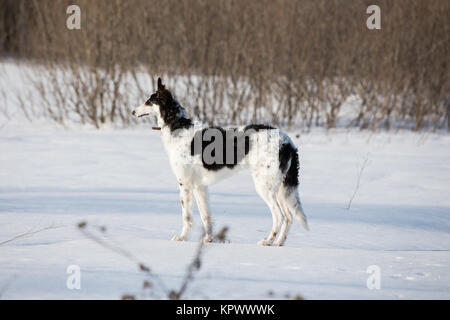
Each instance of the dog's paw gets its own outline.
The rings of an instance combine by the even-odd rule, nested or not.
[[[202,243],[208,243],[213,241],[213,240],[212,236],[208,235],[206,235],[202,237],[201,240]]]
[[[184,241],[185,239],[181,237],[176,235],[177,236],[175,236],[170,240],[175,241]]]
[[[277,242],[277,241],[273,243],[272,246],[283,246],[283,243]]]
[[[264,239],[259,241],[258,240],[257,245],[264,246],[271,246],[272,244],[271,242],[266,240],[267,239]]]

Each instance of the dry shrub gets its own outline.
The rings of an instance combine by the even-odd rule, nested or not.
[[[140,94],[142,101],[151,90],[155,75],[164,75],[173,87],[186,89],[179,93],[179,98],[196,118],[212,123],[271,122],[281,125],[323,126],[329,128],[344,124],[370,130],[408,127],[414,130],[449,128],[450,92],[449,83],[450,1],[378,0],[381,11],[381,30],[367,30],[366,25],[366,9],[372,2],[364,0],[347,1],[343,0],[284,0],[212,1],[197,0],[177,1],[118,0],[74,1],[82,9],[82,30],[71,31],[65,27],[66,9],[71,0],[48,1],[2,0],[0,20],[0,52],[33,60],[47,67],[46,77],[38,77],[37,86],[46,93],[41,105],[58,121],[63,121],[72,113],[78,114],[80,120],[100,125],[105,122],[128,123],[130,103]],[[349,98],[360,100],[358,110],[345,122],[341,121],[342,110]],[[68,72],[62,81],[56,73],[62,68]]]

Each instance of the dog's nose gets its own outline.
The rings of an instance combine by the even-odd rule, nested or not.
[[[133,110],[132,113],[133,116],[137,115],[136,114],[135,110]]]

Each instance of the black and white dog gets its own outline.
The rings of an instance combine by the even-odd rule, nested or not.
[[[185,241],[192,224],[193,199],[195,198],[205,230],[203,242],[212,242],[210,210],[208,202],[207,186],[235,173],[241,168],[250,168],[257,192],[270,208],[273,220],[272,230],[268,237],[258,242],[259,245],[283,245],[292,221],[291,213],[308,231],[307,220],[303,210],[298,193],[298,179],[299,161],[296,147],[286,134],[272,127],[263,125],[251,125],[229,128],[196,126],[187,116],[184,109],[165,87],[159,77],[157,91],[141,106],[131,112],[135,117],[156,116],[163,143],[168,155],[171,167],[179,183],[182,210],[183,226],[181,233],[171,240]]]

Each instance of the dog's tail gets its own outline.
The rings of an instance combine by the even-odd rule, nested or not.
[[[307,230],[309,230],[306,216],[302,206],[298,192],[298,188],[299,182],[298,178],[299,168],[299,161],[298,152],[291,142],[280,145],[281,146],[279,154],[280,168],[281,171],[284,175],[284,179],[280,188],[280,199],[293,215],[296,220]]]

